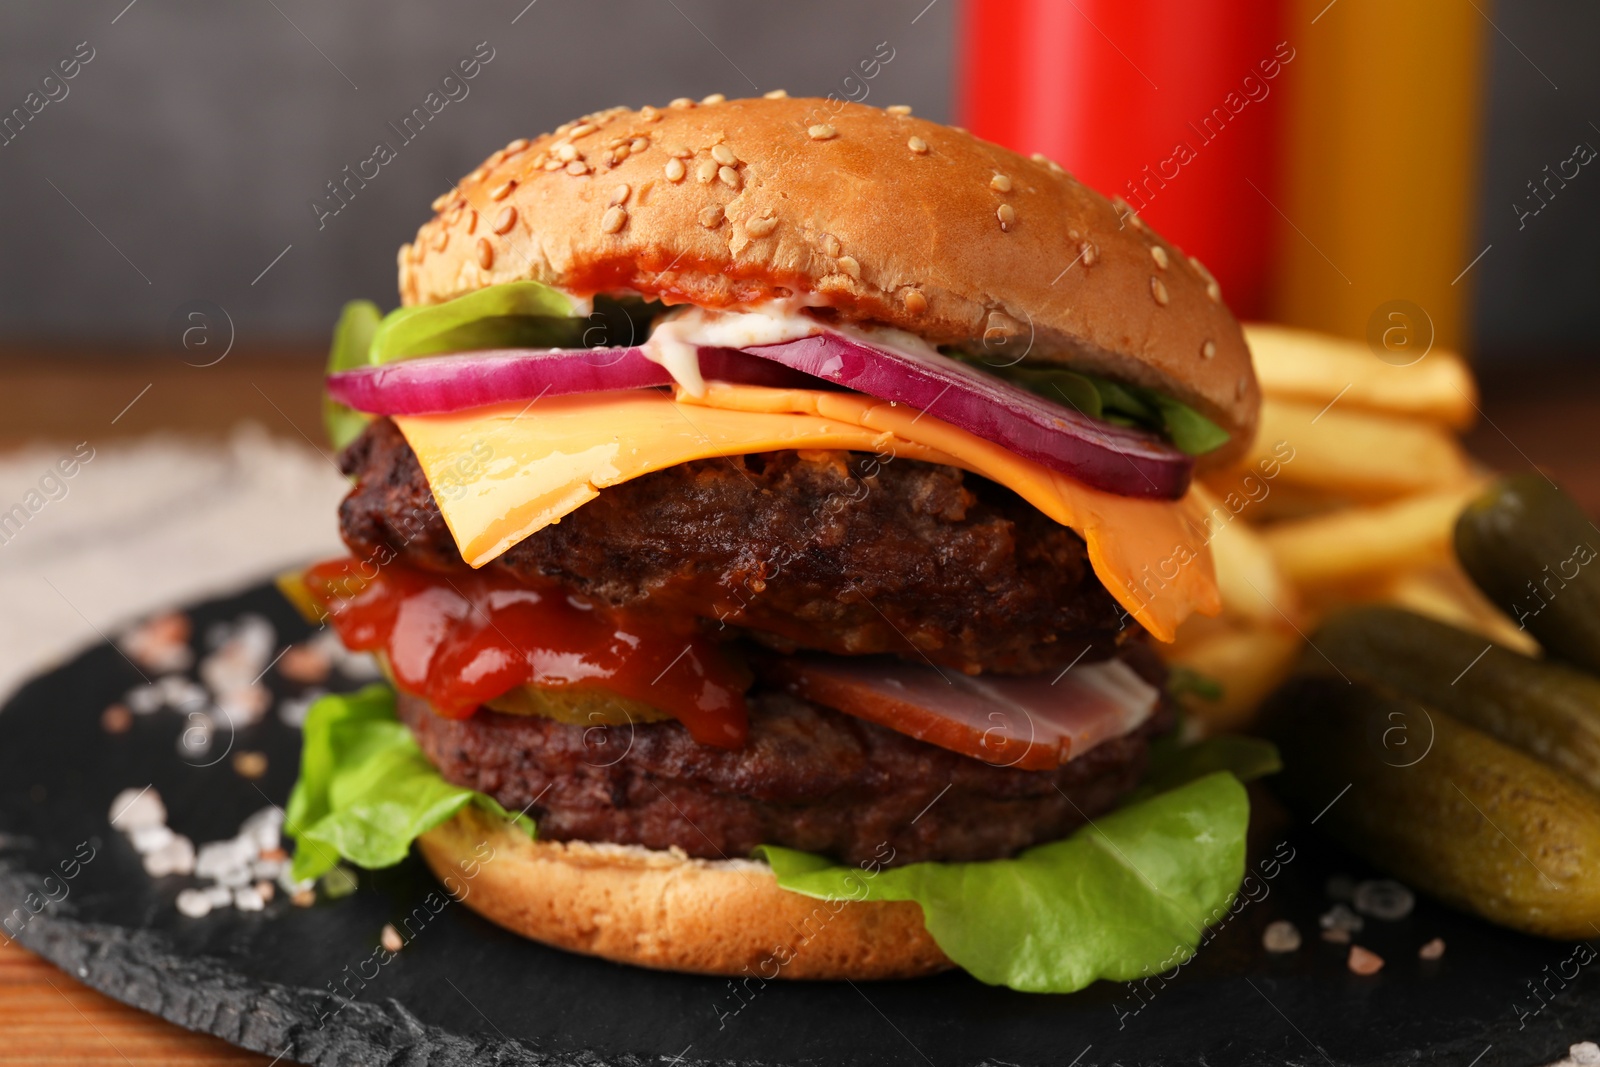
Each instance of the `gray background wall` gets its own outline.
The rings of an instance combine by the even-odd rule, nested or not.
[[[474,0],[452,3],[375,0],[107,0],[77,3],[10,0],[0,10],[0,114],[7,113],[82,40],[96,56],[0,155],[0,340],[161,339],[174,308],[198,297],[226,306],[242,340],[322,339],[341,301],[358,295],[394,301],[393,251],[426,216],[428,202],[495,147],[599,107],[777,88],[819,96],[832,90],[885,40],[895,57],[868,86],[870,103],[907,103],[933,119],[950,117],[956,0],[555,0]],[[1545,166],[1566,158],[1579,139],[1600,147],[1600,8],[1590,0],[1520,0],[1493,8],[1491,87],[1479,229],[1493,248],[1476,271],[1479,347],[1497,358],[1588,353],[1600,345],[1600,166],[1592,165],[1521,231],[1511,205]],[[307,204],[347,164],[355,164],[481,40],[494,48],[494,59],[350,205],[321,230]]]
[[[161,334],[174,307],[192,298],[213,299],[233,315],[241,342],[269,337],[323,338],[343,300],[366,295],[387,306],[396,302],[394,252],[430,214],[429,202],[494,149],[588,111],[721,92],[734,96],[782,87],[794,94],[827,94],[887,40],[895,56],[868,85],[871,103],[907,103],[929,118],[948,118],[953,2],[941,0],[918,19],[928,0],[807,0],[475,0],[445,4],[420,0],[141,0],[67,4],[7,1],[0,11],[0,114],[6,113],[81,40],[96,49],[60,102],[48,104],[0,156],[0,338],[123,338]],[[483,40],[495,57],[363,191],[321,230],[307,203],[347,166],[369,157],[377,140],[399,141],[385,125],[405,115]],[[289,252],[254,286],[251,281],[289,245]]]

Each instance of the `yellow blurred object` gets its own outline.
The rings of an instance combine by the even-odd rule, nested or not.
[[[1169,663],[1189,669],[1222,685],[1220,699],[1210,700],[1197,696],[1184,698],[1183,707],[1202,736],[1248,727],[1259,705],[1271,691],[1287,678],[1302,648],[1302,638],[1293,629],[1268,626],[1244,626],[1210,631],[1195,641],[1182,641],[1166,655]]]
[[[1285,577],[1300,586],[1323,586],[1364,582],[1396,572],[1439,564],[1452,559],[1452,537],[1457,516],[1480,487],[1477,483],[1370,507],[1340,510],[1312,518],[1275,524],[1260,533],[1259,540],[1270,550]]]
[[[1278,235],[1283,268],[1274,302],[1277,319],[1347,337],[1366,338],[1376,313],[1384,319],[1379,331],[1398,322],[1379,309],[1393,301],[1409,301],[1421,314],[1403,308],[1411,346],[1420,348],[1425,329],[1441,347],[1459,348],[1473,273],[1466,270],[1483,249],[1472,237],[1479,142],[1488,4],[1445,0],[1299,0],[1291,6],[1286,34],[1297,53],[1287,84],[1287,154],[1283,192],[1274,204],[1286,221]]]
[[[1264,398],[1258,435],[1248,455],[1231,468],[1206,473],[1192,491],[1202,506],[1223,609],[1221,617],[1188,619],[1163,658],[1220,683],[1224,694],[1216,701],[1186,693],[1183,703],[1199,733],[1249,728],[1259,703],[1291,672],[1308,634],[1331,611],[1362,603],[1391,603],[1476,632],[1510,648],[1532,652],[1534,643],[1480,593],[1453,557],[1456,518],[1483,483],[1453,433],[1474,415],[1478,390],[1464,361],[1441,348],[1407,367],[1380,358],[1360,343],[1289,328],[1254,325],[1246,328]]]
[[[1458,627],[1478,633],[1500,645],[1528,655],[1537,655],[1540,647],[1531,636],[1494,607],[1483,595],[1459,566],[1450,560],[1428,569],[1409,571],[1395,575],[1391,584],[1383,591],[1382,600]]]
[[[1209,544],[1223,605],[1223,617],[1265,625],[1282,626],[1285,621],[1298,619],[1300,613],[1298,592],[1286,578],[1274,554],[1257,530],[1240,518],[1221,519],[1226,512],[1223,504],[1202,486],[1196,485],[1193,490],[1208,510]]]
[[[1384,500],[1466,483],[1471,475],[1467,458],[1453,434],[1438,425],[1414,419],[1269,398],[1263,401],[1258,434],[1244,463],[1251,466],[1277,457],[1282,464],[1278,481],[1285,485],[1311,487],[1328,494],[1360,501]],[[1283,445],[1293,452],[1283,459]]]
[[[1263,395],[1276,399],[1299,401],[1322,406],[1336,402],[1339,407],[1421,418],[1441,422],[1457,430],[1471,425],[1477,410],[1477,388],[1469,369],[1458,354],[1435,347],[1426,357],[1405,366],[1378,358],[1364,343],[1278,325],[1254,323],[1244,327]]]

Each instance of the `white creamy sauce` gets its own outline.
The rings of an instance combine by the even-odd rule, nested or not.
[[[705,384],[700,372],[697,348],[702,347],[744,348],[786,342],[826,332],[837,332],[865,343],[925,356],[938,356],[936,348],[912,334],[888,327],[826,326],[802,312],[807,306],[818,306],[818,300],[798,296],[725,311],[690,306],[656,322],[648,340],[640,347],[647,357],[667,369],[675,381],[688,393],[699,398],[705,394]]]

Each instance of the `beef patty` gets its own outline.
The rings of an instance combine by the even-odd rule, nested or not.
[[[780,651],[801,647],[843,654],[891,653],[965,670],[1026,673],[1065,666],[1091,646],[1090,661],[1111,655],[1123,637],[1138,631],[1093,574],[1082,539],[1001,486],[953,467],[849,452],[791,450],[685,463],[602,490],[596,499],[515,545],[489,566],[522,581],[551,580],[614,605],[687,614],[739,628]],[[341,533],[350,550],[362,558],[392,552],[409,564],[437,571],[465,567],[412,450],[391,420],[376,419],[341,457],[342,470],[358,479],[340,509]]]
[[[743,857],[759,844],[775,844],[828,855],[846,863],[895,865],[921,861],[978,861],[1008,856],[1031,845],[1059,838],[1112,806],[1143,776],[1150,739],[1170,726],[1173,716],[1165,706],[1135,733],[1102,744],[1053,771],[1026,771],[987,764],[779,692],[752,695],[749,742],[735,751],[697,744],[677,721],[601,728],[480,710],[468,720],[447,720],[433,713],[421,698],[399,694],[399,711],[427,756],[450,782],[489,794],[511,811],[530,810],[542,838],[639,845],[713,859]]]

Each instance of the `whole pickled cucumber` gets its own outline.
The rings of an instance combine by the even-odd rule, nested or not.
[[[1440,709],[1600,791],[1600,678],[1556,662],[1534,659],[1490,643],[1477,635],[1395,607],[1367,606],[1346,611],[1327,620],[1312,637],[1313,646],[1351,680],[1366,681],[1395,694]],[[1309,666],[1327,666],[1315,653],[1306,659]]]
[[[1556,938],[1593,938],[1600,921],[1600,798],[1574,780],[1444,713],[1330,676],[1296,678],[1270,700],[1266,727],[1282,753],[1285,768],[1271,783],[1294,809],[1352,849],[1404,881],[1456,907],[1524,932]],[[1397,745],[1396,731],[1410,736]]]
[[[1459,517],[1455,531],[1456,552],[1464,568],[1491,600],[1529,631],[1551,655],[1600,675],[1600,537],[1600,531],[1571,498],[1540,475],[1523,475],[1502,479],[1467,506]]]

